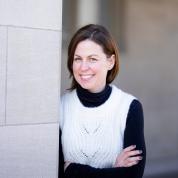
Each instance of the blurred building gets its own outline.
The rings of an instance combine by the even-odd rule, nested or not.
[[[62,93],[70,86],[69,76],[66,67],[66,51],[69,40],[75,30],[83,25],[90,23],[98,23],[106,26],[117,40],[120,51],[121,63],[121,67],[119,77],[115,80],[115,84],[124,90],[133,94],[139,98],[143,104],[145,119],[145,135],[147,147],[147,161],[145,173],[145,178],[157,177],[165,175],[168,178],[172,178],[178,176],[178,131],[177,127],[178,123],[178,111],[177,107],[178,103],[178,69],[177,71],[178,62],[177,58],[178,54],[178,0],[101,0],[65,0],[63,3],[63,36],[62,69],[61,89]]]

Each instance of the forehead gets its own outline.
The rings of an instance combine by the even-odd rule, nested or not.
[[[102,46],[91,40],[87,40],[89,39],[79,42],[77,46],[76,47],[75,53],[73,54],[78,55],[88,55],[95,54],[100,55],[104,54]]]

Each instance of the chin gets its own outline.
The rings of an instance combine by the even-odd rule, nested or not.
[[[79,83],[81,87],[87,90],[92,90],[92,89],[91,85],[85,84],[83,84]]]
[[[87,90],[91,90],[89,89],[92,88],[86,85],[80,85],[81,87]]]

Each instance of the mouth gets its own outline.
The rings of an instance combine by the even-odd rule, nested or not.
[[[87,80],[91,79],[94,75],[92,74],[81,74],[80,77],[82,80]]]

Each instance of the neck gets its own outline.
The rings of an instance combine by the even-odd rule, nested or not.
[[[106,85],[104,89],[100,92],[95,93],[91,93],[91,92],[85,89],[84,89],[80,86],[77,87],[77,94],[81,103],[85,106],[88,107],[96,107],[101,105],[108,99],[110,95],[112,90],[111,86],[107,85]]]

